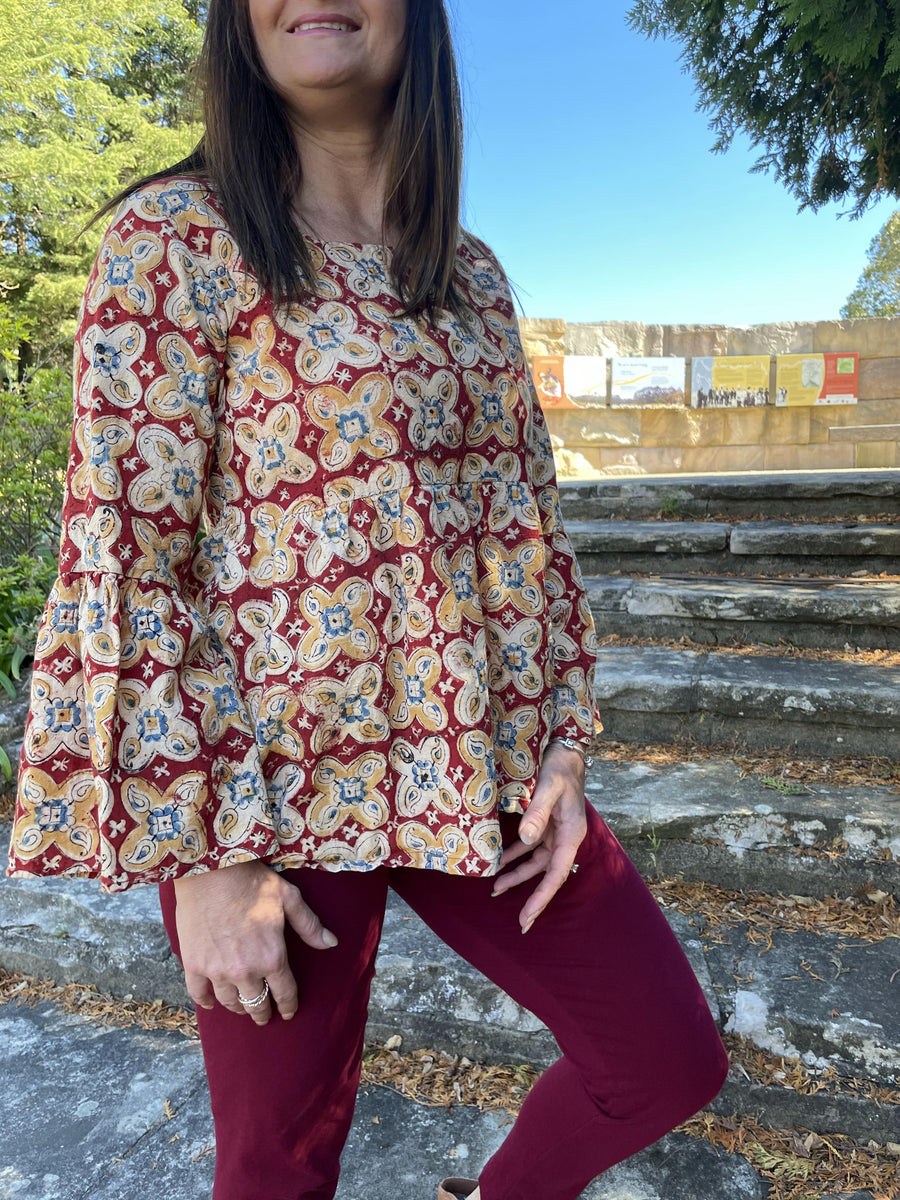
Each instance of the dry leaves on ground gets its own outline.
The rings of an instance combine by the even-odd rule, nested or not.
[[[872,889],[857,896],[816,898],[805,896],[786,896],[755,892],[732,891],[704,882],[686,882],[680,879],[665,877],[648,881],[648,886],[663,906],[672,907],[689,916],[700,915],[705,923],[700,936],[717,940],[716,933],[739,925],[746,926],[749,941],[770,948],[772,935],[775,929],[833,934],[873,943],[900,937],[900,905],[896,896]]]
[[[687,636],[677,639],[642,637],[623,637],[612,633],[598,638],[599,646],[608,647],[689,649],[701,653],[731,654],[746,657],[770,657],[853,663],[860,665],[884,667],[900,667],[900,651],[885,649],[869,649],[847,646],[843,649],[805,648],[787,642],[769,643],[744,643],[734,640],[722,643],[695,642]]]

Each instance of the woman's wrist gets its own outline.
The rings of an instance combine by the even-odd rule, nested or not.
[[[561,746],[579,754],[583,761],[586,769],[591,767],[594,761],[592,757],[588,752],[588,747],[589,743],[586,741],[578,741],[572,738],[561,736],[555,736],[550,738],[547,744],[547,750],[552,746]]]

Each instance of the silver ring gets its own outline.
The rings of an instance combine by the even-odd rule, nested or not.
[[[238,997],[240,1002],[244,1007],[253,1008],[260,1006],[267,998],[269,994],[269,985],[267,980],[264,980],[264,989],[255,997],[249,999],[244,997],[238,989]]]
[[[579,868],[579,864],[574,862],[570,868],[570,873],[576,873]]]

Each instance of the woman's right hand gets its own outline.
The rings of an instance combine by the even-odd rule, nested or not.
[[[188,992],[198,1006],[211,1010],[215,999],[235,1014],[248,1015],[260,1026],[270,1021],[273,1001],[283,1019],[291,1019],[298,1007],[297,985],[288,963],[284,932],[286,921],[307,945],[322,950],[338,945],[335,935],[326,929],[302,899],[300,891],[262,861],[242,863],[201,874],[183,876],[175,881],[177,930]],[[258,1007],[245,1008],[237,994],[252,998],[264,991],[267,980],[270,994]]]

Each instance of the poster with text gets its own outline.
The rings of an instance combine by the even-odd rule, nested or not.
[[[752,407],[766,405],[770,402],[770,369],[771,361],[769,356],[692,357],[691,405],[698,408],[719,408]]]
[[[776,406],[854,404],[858,403],[859,354],[855,352],[828,353],[779,355],[777,360],[776,381]]]
[[[683,405],[685,400],[685,381],[686,359],[677,357],[613,357],[612,365],[611,404],[616,405]]]
[[[564,355],[534,355],[532,368],[533,378],[542,409],[576,407],[566,398],[565,380]]]
[[[602,356],[582,355],[566,355],[564,361],[565,393],[570,402],[578,407],[605,407],[607,402],[607,358]]]

